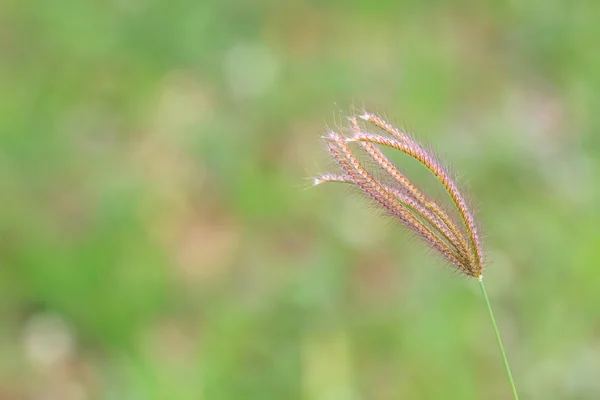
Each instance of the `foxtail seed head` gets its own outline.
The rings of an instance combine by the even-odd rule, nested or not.
[[[338,174],[327,173],[314,178],[314,186],[327,182],[340,182],[356,186],[388,214],[396,219],[411,231],[445,260],[466,275],[481,278],[484,265],[482,258],[482,250],[481,241],[473,214],[454,180],[446,167],[427,149],[410,136],[400,131],[378,116],[370,113],[365,113],[357,117],[349,117],[349,133],[344,135],[331,131],[324,137],[328,151],[342,171]],[[381,151],[379,147],[386,147],[401,151],[416,160],[428,169],[442,184],[452,201],[452,205],[457,211],[458,218],[453,217],[447,208],[430,199],[399,170]],[[358,152],[369,157],[369,166],[375,165],[376,171],[372,171],[374,167],[366,168],[357,156]],[[381,134],[370,133],[358,122],[359,117],[365,124],[378,128]]]

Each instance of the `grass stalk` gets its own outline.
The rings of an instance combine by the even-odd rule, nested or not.
[[[483,282],[482,275],[478,279],[487,307],[488,311],[494,330],[497,341],[501,354],[505,368],[509,381],[513,395],[515,400],[518,400],[518,396],[512,375],[510,369],[508,361],[502,342],[499,332],[488,296]]]

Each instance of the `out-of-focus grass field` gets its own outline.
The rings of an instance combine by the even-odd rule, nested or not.
[[[477,203],[491,263],[484,275],[522,399],[600,399],[600,7],[596,1],[431,2],[411,1],[227,1],[208,0],[10,1],[0,3],[0,399],[304,399],[308,400],[407,399],[508,399],[509,387],[477,283],[441,267],[395,226],[341,186],[331,185],[310,189],[309,177],[330,167],[319,136],[357,106],[385,114],[435,147],[464,176]],[[415,180],[428,179],[424,171],[415,169]]]

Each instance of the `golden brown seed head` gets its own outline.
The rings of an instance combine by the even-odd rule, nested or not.
[[[332,131],[324,137],[329,152],[340,168],[341,174],[323,174],[314,180],[315,185],[327,182],[340,182],[355,185],[387,213],[413,232],[438,254],[461,272],[469,276],[480,278],[483,270],[482,250],[481,243],[474,217],[455,181],[444,165],[429,151],[409,135],[402,132],[380,117],[369,113],[364,113],[359,118],[372,127],[377,128],[382,134],[373,134],[359,123],[356,117],[349,118],[349,135],[345,136]],[[386,147],[401,151],[416,160],[432,172],[446,190],[459,217],[454,218],[447,208],[430,199],[397,168],[381,151],[379,147]],[[373,167],[367,168],[358,155],[366,155]]]

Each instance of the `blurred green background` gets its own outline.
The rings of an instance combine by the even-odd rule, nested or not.
[[[501,2],[192,0],[22,1],[0,2],[0,399],[508,399],[509,387],[477,283],[442,267],[396,227],[339,184],[310,189],[310,177],[330,167],[319,136],[358,106],[382,113],[433,145],[464,176],[477,203],[491,263],[484,275],[522,399],[600,399],[600,113],[600,6],[598,2],[521,1]]]

